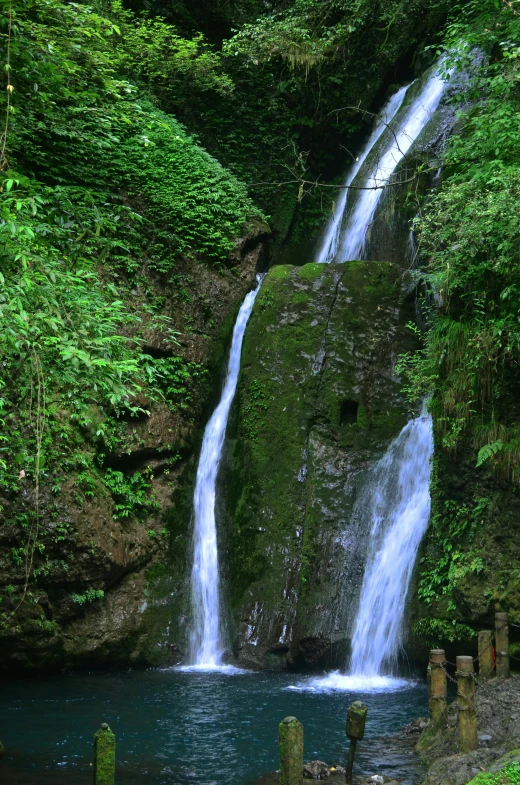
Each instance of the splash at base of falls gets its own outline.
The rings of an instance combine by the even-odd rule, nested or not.
[[[418,681],[389,676],[378,676],[348,675],[336,670],[322,677],[311,678],[290,687],[286,689],[297,691],[322,692],[336,692],[370,693],[393,692],[414,687]]]
[[[317,691],[381,692],[410,687],[414,682],[391,675],[401,644],[405,606],[409,585],[419,546],[428,524],[430,512],[430,463],[433,452],[432,416],[424,413],[405,426],[373,469],[366,488],[356,504],[366,516],[370,526],[370,547],[352,637],[352,654],[349,673],[333,672],[323,677],[303,682],[293,688]]]
[[[173,670],[191,673],[195,672],[207,674],[216,673],[226,675],[248,674],[250,671],[230,665],[204,664],[194,664],[196,665],[174,666],[173,668],[163,669],[164,670]]]

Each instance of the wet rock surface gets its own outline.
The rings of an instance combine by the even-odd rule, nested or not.
[[[354,512],[368,472],[409,418],[395,371],[396,356],[411,347],[413,339],[405,324],[413,318],[414,300],[398,266],[382,262],[351,262],[342,264],[273,267],[258,295],[244,341],[241,375],[228,430],[227,444],[220,477],[220,505],[222,565],[228,569],[223,582],[231,587],[231,628],[235,654],[241,666],[255,668],[343,663],[348,646],[347,622],[352,604],[356,602],[362,578],[367,544],[362,516]]]
[[[420,737],[417,747],[420,753],[430,766],[423,785],[465,785],[481,772],[497,770],[508,762],[520,759],[520,677],[517,676],[501,683],[495,679],[478,684],[476,696],[479,746],[477,750],[465,754],[459,753],[458,716],[458,708],[456,700],[449,705],[446,718],[446,727],[437,733],[427,728]]]

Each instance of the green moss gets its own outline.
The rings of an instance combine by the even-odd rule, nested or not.
[[[290,272],[292,268],[290,265],[279,265],[272,267],[268,274],[267,281],[276,281],[286,279],[289,277]]]
[[[286,717],[279,725],[279,739],[280,761],[281,768],[280,773],[280,781],[281,785],[301,785],[302,779],[303,757],[303,727],[299,721],[294,717]]]
[[[103,723],[101,727],[95,735],[94,740],[95,753],[94,758],[94,785],[114,785],[115,773],[115,751],[116,743],[115,736],[107,724]]]
[[[298,277],[304,279],[312,280],[319,277],[323,272],[323,265],[319,263],[310,263],[298,268]]]
[[[320,623],[314,608],[330,606],[331,582],[323,565],[339,558],[337,539],[346,523],[355,493],[344,494],[344,484],[362,482],[367,461],[377,460],[407,419],[397,380],[392,378],[392,356],[408,339],[408,333],[396,323],[400,293],[399,269],[384,263],[363,262],[350,265],[307,265],[303,267],[279,266],[271,270],[256,301],[244,339],[240,377],[228,430],[228,455],[222,470],[222,489],[228,535],[229,583],[232,587],[231,608],[243,620],[242,603],[256,603],[267,619],[285,618],[293,614],[296,591],[304,628]],[[339,420],[343,400],[359,401],[359,422],[344,427]],[[332,463],[345,475],[341,484],[326,473]]]
[[[520,785],[520,760],[507,765],[495,773],[482,773],[478,775],[470,781],[469,785]],[[515,752],[520,756],[520,749]]]
[[[292,303],[296,304],[300,303],[304,303],[308,302],[309,298],[309,295],[305,293],[301,292],[297,292],[297,293],[293,295],[291,299]]]

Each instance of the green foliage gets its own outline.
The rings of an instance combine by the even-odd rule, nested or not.
[[[514,760],[514,762],[506,766],[495,773],[480,773],[473,779],[471,781],[470,785],[520,785],[520,762]]]
[[[103,599],[104,595],[104,591],[100,589],[96,589],[88,588],[84,593],[80,594],[75,593],[71,594],[71,598],[74,603],[81,605],[83,605],[87,603],[91,603],[96,600]]]
[[[119,28],[115,58],[118,68],[138,84],[166,103],[171,102],[170,94],[174,93],[177,104],[189,105],[190,95],[195,91],[214,90],[224,96],[233,90],[234,86],[230,76],[223,71],[221,54],[209,46],[201,32],[188,39],[179,35],[177,28],[156,15],[152,18],[146,14],[138,16],[125,8],[120,0],[114,0],[107,13]]]
[[[249,218],[261,216],[248,197],[243,185],[197,144],[176,119],[158,110],[154,103],[168,84],[187,107],[191,90],[222,95],[232,92],[232,82],[222,69],[220,56],[198,35],[186,40],[161,19],[137,18],[117,3],[95,1],[92,6],[58,0],[0,0],[0,51],[9,88],[0,90],[0,112],[7,133],[0,140],[0,412],[0,502],[13,546],[0,556],[1,565],[17,571],[18,586],[11,613],[32,596],[28,583],[67,571],[67,558],[55,558],[74,536],[73,525],[62,518],[58,505],[84,506],[112,494],[115,518],[144,520],[155,514],[158,506],[152,492],[150,473],[145,470],[127,475],[106,466],[107,458],[130,451],[136,437],[132,422],[147,416],[147,408],[157,402],[171,410],[186,410],[196,385],[204,381],[206,369],[177,357],[170,315],[164,314],[166,298],[154,294],[167,286],[175,299],[175,264],[194,256],[217,265],[226,264],[229,251]],[[142,335],[153,328],[172,353],[166,359],[154,359],[141,351]],[[4,622],[15,624],[6,610]]]
[[[448,614],[456,619],[456,607],[452,599],[459,585],[470,573],[479,574],[484,568],[482,557],[476,539],[479,529],[486,524],[491,500],[487,497],[479,497],[472,500],[471,504],[461,504],[449,498],[444,499],[442,506],[434,511],[430,522],[429,549],[420,559],[420,575],[417,593],[420,600],[427,605],[447,601],[446,610]],[[439,492],[437,472],[433,471],[432,493]]]
[[[213,262],[225,262],[235,238],[240,234],[248,218],[262,218],[261,213],[252,206],[244,186],[190,138],[175,119],[155,109],[144,102],[141,107],[148,112],[148,121],[139,136],[131,138],[114,149],[110,165],[121,177],[131,198],[144,198],[147,206],[146,217],[155,224],[156,234],[150,266],[162,272],[171,270],[178,255],[196,253]]]
[[[392,47],[391,29],[407,24],[410,14],[414,14],[414,3],[388,0],[378,4],[365,0],[296,0],[284,10],[261,18],[255,23],[243,25],[240,31],[226,46],[225,51],[234,55],[245,54],[257,64],[260,60],[278,57],[288,62],[292,68],[300,66],[307,70],[322,63],[326,57],[339,58],[357,35],[374,33],[374,23],[378,24],[379,42],[375,55],[380,58],[389,57]],[[432,3],[434,7],[441,7],[442,3]]]
[[[418,636],[425,641],[426,644],[433,648],[447,641],[468,641],[474,638],[476,634],[475,630],[467,625],[456,622],[433,618],[423,618],[413,626],[413,632]]]
[[[126,518],[133,516],[140,520],[144,520],[150,512],[158,509],[159,505],[153,495],[150,480],[145,474],[138,472],[126,476],[123,472],[107,468],[103,481],[114,497],[115,502],[113,516],[115,520]]]

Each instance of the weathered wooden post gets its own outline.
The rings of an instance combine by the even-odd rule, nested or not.
[[[430,651],[430,658],[429,667],[430,671],[429,686],[429,707],[431,723],[434,728],[439,728],[444,724],[447,710],[447,678],[444,666],[446,659],[444,650],[438,649],[434,649]]]
[[[479,671],[479,676],[483,679],[488,679],[492,676],[493,670],[493,656],[492,635],[492,631],[488,630],[478,632],[478,649]]]
[[[116,743],[115,736],[109,727],[107,723],[102,723],[100,728],[94,736],[94,785],[114,785],[115,779],[115,751]]]
[[[280,770],[280,781],[281,785],[302,785],[303,775],[303,725],[294,717],[288,715],[279,725]]]
[[[499,612],[495,614],[496,661],[496,674],[497,678],[506,679],[510,677],[509,650],[509,636],[508,613]]]
[[[347,713],[346,728],[346,734],[350,741],[350,745],[346,771],[345,780],[346,785],[352,785],[353,766],[357,743],[357,740],[363,740],[367,713],[367,707],[359,701],[355,701],[349,708]]]
[[[457,670],[456,674],[457,678],[457,696],[459,711],[460,750],[463,752],[469,752],[477,749],[478,745],[477,730],[476,699],[476,685],[474,677],[474,673],[473,658],[469,656],[456,656],[456,662]]]

